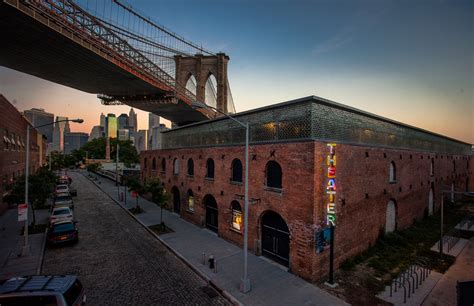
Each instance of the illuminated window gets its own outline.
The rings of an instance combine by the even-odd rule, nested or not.
[[[232,215],[232,225],[231,223],[232,228],[236,230],[241,231],[242,225],[242,210],[240,204],[236,201],[232,201],[231,205]]]
[[[234,159],[232,162],[232,174],[231,181],[236,182],[242,182],[242,164],[240,160],[238,159]]]
[[[187,169],[187,174],[190,176],[194,176],[194,163],[192,158],[190,158],[189,160],[188,158]]]
[[[178,158],[174,158],[173,163],[173,174],[175,175],[179,174],[179,160]]]
[[[389,178],[389,182],[394,183],[392,182],[396,182],[396,167],[394,162],[393,161],[390,163]]]
[[[209,158],[206,163],[206,178],[210,178],[213,179],[214,177],[214,163],[213,159]]]
[[[162,172],[166,172],[166,159],[164,158],[162,158],[161,165],[161,170]]]
[[[186,208],[190,211],[194,211],[194,200],[193,193],[191,189],[189,189],[187,193],[188,199],[187,198],[188,208]]]
[[[282,170],[280,165],[275,161],[269,161],[266,166],[266,186],[269,187],[282,189]]]
[[[152,170],[155,171],[156,169],[156,160],[154,157],[152,160]]]

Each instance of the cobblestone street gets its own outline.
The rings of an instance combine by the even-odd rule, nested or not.
[[[79,236],[79,244],[46,249],[42,274],[77,274],[85,287],[88,305],[97,305],[226,305],[230,303],[213,289],[193,271],[176,257],[149,233],[137,223],[100,190],[83,176],[77,173],[71,173],[73,185],[78,191],[78,195],[75,199],[75,217],[78,222]]]

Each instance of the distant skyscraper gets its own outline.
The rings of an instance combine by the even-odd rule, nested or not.
[[[129,116],[126,114],[124,113],[120,115],[117,120],[118,122],[118,129],[123,129],[128,128],[129,124]]]
[[[129,129],[118,129],[118,139],[122,141],[129,140],[130,138],[129,133]]]
[[[159,127],[160,125],[160,117],[150,112],[149,115],[149,124],[148,128],[149,132],[153,127]]]
[[[153,127],[151,131],[151,135],[149,138],[150,141],[149,142],[148,149],[153,150],[157,149],[161,149],[162,140],[162,136],[161,131],[167,130],[166,126],[163,124],[161,124],[158,126]]]
[[[137,115],[134,111],[133,108],[131,108],[129,114],[129,125],[131,132],[130,134],[132,135],[136,133],[138,129],[138,126]]]
[[[106,127],[106,116],[102,113],[101,112],[100,119],[100,125],[105,131]]]
[[[64,134],[69,133],[71,132],[70,127],[69,121],[66,121],[64,127]]]
[[[88,140],[91,141],[91,140],[99,138],[104,137],[104,128],[101,126],[94,126],[92,129]]]
[[[135,135],[135,147],[139,153],[140,152],[146,150],[147,150],[147,145],[148,139],[147,134],[147,130],[139,130]]]
[[[67,121],[62,121],[64,122],[55,123],[53,133],[53,143],[52,150],[62,152],[64,149],[64,133],[66,126]],[[66,120],[69,118],[65,117],[57,116],[56,121]],[[68,124],[68,128],[69,130],[69,126]]]
[[[116,138],[117,136],[117,129],[118,125],[117,123],[117,119],[114,114],[109,113],[106,118],[106,129],[105,131],[106,137],[111,138]]]
[[[64,136],[64,152],[67,154],[71,153],[73,150],[77,150],[81,148],[85,143],[87,143],[89,135],[86,133],[74,132],[72,133],[65,133]]]
[[[38,128],[39,132],[44,135],[47,139],[47,143],[53,143],[53,133],[54,125],[52,124],[54,121],[54,114],[45,112],[45,110],[40,108],[32,108],[32,109],[24,111],[24,116],[30,121],[33,126],[38,126],[40,125],[51,124]]]

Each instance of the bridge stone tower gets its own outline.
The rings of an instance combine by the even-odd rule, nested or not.
[[[217,97],[216,108],[222,112],[227,113],[228,85],[227,70],[229,58],[225,53],[219,53],[211,56],[199,54],[193,56],[185,56],[175,55],[176,73],[175,78],[177,82],[185,87],[192,74],[195,78],[197,83],[196,90],[196,100],[205,103],[205,89],[206,83],[211,74],[216,78],[217,84]]]

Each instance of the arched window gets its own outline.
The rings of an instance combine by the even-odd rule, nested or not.
[[[190,176],[194,176],[194,163],[192,158],[189,158],[187,164],[187,174]]]
[[[161,170],[162,172],[166,172],[166,159],[164,158],[162,158],[161,165]]]
[[[242,225],[242,210],[240,205],[239,202],[235,201],[232,201],[231,203],[232,217],[232,221],[231,225],[232,229],[236,230],[241,231]]]
[[[393,161],[390,163],[389,176],[389,182],[394,183],[392,182],[396,182],[396,167],[394,162]]]
[[[392,200],[390,200],[387,205],[386,212],[386,220],[385,233],[390,233],[396,230],[396,205],[394,201]]]
[[[173,163],[173,173],[174,175],[178,175],[179,173],[179,160],[178,158],[174,158]]]
[[[194,210],[194,198],[193,193],[191,189],[190,188],[187,192],[187,206],[188,204],[187,210],[193,212]]]
[[[434,160],[432,157],[430,164],[430,175],[433,176],[434,174]]]
[[[154,157],[152,160],[152,169],[153,171],[156,170],[156,160]]]
[[[232,162],[232,174],[231,181],[236,182],[242,182],[242,172],[243,172],[242,168],[242,164],[240,160],[238,159],[234,159]]]
[[[280,165],[275,161],[269,161],[266,165],[266,186],[274,188],[278,188],[281,189],[282,187],[282,170]]]
[[[146,170],[148,167],[148,161],[146,157],[144,159],[144,169]]]
[[[214,163],[213,159],[209,158],[206,163],[206,178],[209,178],[214,179]]]

